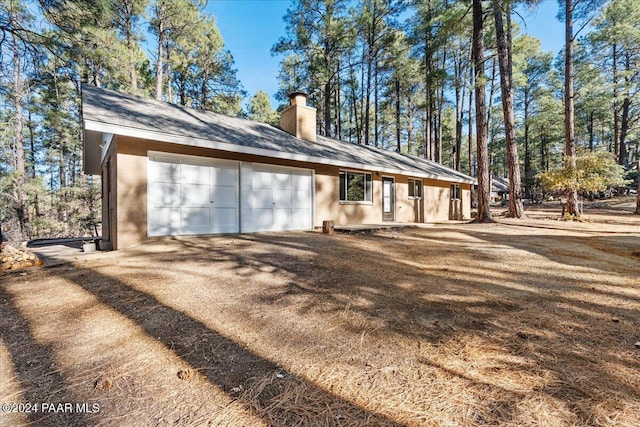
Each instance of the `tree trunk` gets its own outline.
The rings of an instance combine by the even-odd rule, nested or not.
[[[23,104],[25,87],[21,75],[21,57],[18,38],[12,32],[13,75],[12,90],[11,97],[14,105],[15,113],[15,137],[14,141],[15,165],[15,182],[13,191],[16,204],[16,214],[20,228],[20,239],[23,240],[29,237],[29,222],[30,222],[25,184],[26,172],[24,146],[24,129]],[[15,14],[11,14],[10,19],[12,28],[20,28]]]
[[[473,151],[472,147],[473,139],[472,134],[473,136],[473,103],[474,99],[472,87],[473,87],[475,74],[473,63],[473,50],[472,48],[470,53],[469,78],[469,89],[468,112],[469,119],[468,124],[468,158],[469,176],[475,176],[473,168],[473,157],[472,155]]]
[[[509,207],[507,215],[513,218],[522,218],[524,214],[523,210],[522,191],[518,150],[515,131],[515,125],[512,84],[512,78],[510,74],[511,65],[510,51],[507,45],[502,15],[502,6],[500,0],[493,0],[493,9],[495,21],[498,55],[500,74],[503,114],[505,126],[505,135],[508,166],[509,188]],[[505,13],[511,13],[508,5]]]
[[[475,89],[476,123],[477,156],[478,168],[478,208],[476,222],[484,223],[489,222],[494,222],[490,209],[490,181],[488,163],[487,130],[487,126],[485,84],[486,78],[484,74],[484,37],[482,0],[473,0],[473,50],[475,73]]]
[[[565,161],[572,170],[575,170],[576,164],[575,133],[574,89],[574,65],[573,61],[574,51],[573,24],[573,6],[574,2],[567,0],[565,3],[565,92],[564,96],[565,100],[564,112],[565,114]],[[566,212],[570,215],[576,216],[581,213],[576,188],[568,188],[567,195]]]
[[[332,127],[331,112],[331,80],[329,79],[324,86],[324,101],[323,105],[324,111],[324,131],[326,137],[332,137],[332,132],[331,125]]]
[[[158,43],[156,55],[157,55],[156,68],[156,94],[155,98],[160,101],[162,100],[163,92],[163,48],[164,38],[163,31],[164,33],[163,23],[159,16],[158,18],[159,19],[158,26]]]
[[[625,53],[625,93],[622,108],[622,112],[620,120],[619,150],[619,164],[626,167],[627,165],[627,146],[626,141],[629,129],[629,122],[630,108],[631,104],[629,90],[630,92],[630,82],[629,75],[631,70],[630,55],[627,50]]]
[[[524,111],[524,143],[525,155],[524,166],[524,174],[525,178],[524,183],[525,193],[525,197],[531,200],[533,199],[532,188],[531,158],[530,145],[530,129],[529,120],[530,98],[529,88],[524,88],[524,95],[523,107]]]
[[[399,78],[395,78],[395,111],[396,133],[396,139],[397,151],[401,153],[401,113],[400,108],[401,110],[400,95],[400,82]]]
[[[131,90],[133,94],[137,94],[138,90],[137,85],[137,74],[135,56],[133,26],[133,13],[134,15],[133,5],[129,2],[123,2],[123,7],[125,10],[125,34],[129,66],[129,73]]]
[[[637,163],[637,171],[638,175],[637,180],[638,178],[637,194],[636,207],[635,214],[636,214],[640,215],[640,158]]]
[[[433,160],[433,156],[431,148],[432,146],[431,130],[432,110],[431,111],[433,94],[431,69],[432,67],[432,55],[430,43],[430,37],[425,38],[425,139],[424,144],[425,148],[425,158],[429,160]]]

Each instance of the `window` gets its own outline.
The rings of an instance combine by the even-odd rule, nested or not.
[[[408,181],[408,194],[409,198],[413,198],[418,199],[422,198],[422,180],[410,179]]]
[[[460,185],[458,184],[452,184],[451,187],[451,199],[454,200],[460,200],[461,198],[461,192]]]
[[[372,202],[372,175],[369,173],[349,172],[339,172],[340,184],[340,201],[359,202]]]

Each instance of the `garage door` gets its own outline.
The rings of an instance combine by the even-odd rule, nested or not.
[[[313,182],[311,170],[256,164],[243,164],[242,171],[243,189],[242,187],[243,211],[242,231],[263,231],[306,230],[312,228],[312,217],[313,195],[312,186]]]
[[[224,161],[204,158],[150,153],[148,167],[148,234],[152,236],[175,235],[189,235],[239,232],[238,183],[239,162]]]

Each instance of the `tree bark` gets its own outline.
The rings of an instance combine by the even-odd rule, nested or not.
[[[21,77],[21,57],[18,37],[12,33],[13,79],[11,97],[14,105],[15,113],[15,137],[14,141],[15,165],[15,181],[13,190],[14,194],[16,214],[20,228],[20,239],[23,240],[29,237],[29,222],[30,222],[25,184],[26,172],[24,144],[24,116],[23,118],[24,83]],[[20,28],[15,14],[11,14],[10,19],[12,28]]]
[[[574,65],[573,61],[574,53],[573,20],[573,7],[574,1],[566,0],[565,3],[565,92],[564,96],[565,100],[564,112],[565,130],[565,161],[572,170],[575,170],[576,164],[575,133],[574,89]],[[581,214],[578,199],[576,188],[568,188],[567,195],[566,212],[570,215],[576,216]]]
[[[400,79],[397,77],[395,80],[395,111],[396,133],[396,139],[397,151],[401,153],[401,113],[400,108],[401,110],[400,93]]]
[[[158,44],[157,48],[156,75],[156,94],[155,98],[160,101],[162,100],[163,92],[163,56],[164,30],[163,23],[159,15],[158,18],[159,19],[158,26],[158,38],[157,40]]]
[[[637,194],[636,207],[635,214],[636,214],[640,215],[640,160],[639,158],[637,165],[638,179]]]
[[[485,87],[486,77],[484,74],[484,37],[482,0],[473,0],[473,51],[475,71],[475,89],[476,123],[477,156],[478,168],[478,207],[477,216],[475,222],[483,223],[494,222],[490,209],[490,181],[488,163],[487,130],[486,102]]]
[[[509,206],[507,215],[512,218],[522,218],[524,214],[523,210],[522,191],[518,150],[515,131],[515,124],[512,83],[510,50],[507,44],[502,14],[502,5],[500,0],[493,0],[493,11],[495,20],[497,45],[500,76],[503,114],[504,120],[509,182]],[[507,7],[506,13],[510,13],[510,9]]]
[[[620,131],[618,148],[619,150],[619,155],[618,160],[620,165],[627,167],[627,145],[626,141],[629,130],[629,120],[631,104],[629,90],[630,92],[630,82],[629,75],[631,68],[630,54],[627,49],[625,53],[625,96],[623,100],[622,111],[620,119]]]

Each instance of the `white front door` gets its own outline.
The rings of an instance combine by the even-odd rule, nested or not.
[[[190,156],[150,153],[148,167],[148,195],[147,200],[148,236],[175,235],[190,235],[239,232],[238,185],[238,163]]]

